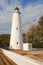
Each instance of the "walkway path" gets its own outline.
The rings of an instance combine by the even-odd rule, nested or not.
[[[18,65],[16,63],[12,61],[12,60],[5,55],[1,53],[1,50],[0,53],[0,65]]]

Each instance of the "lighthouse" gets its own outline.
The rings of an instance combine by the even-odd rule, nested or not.
[[[10,44],[10,48],[13,49],[23,49],[23,41],[22,36],[22,32],[21,19],[21,12],[20,12],[18,7],[16,7],[13,14],[12,25],[11,31]]]

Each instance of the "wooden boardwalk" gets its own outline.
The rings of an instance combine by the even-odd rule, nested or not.
[[[27,51],[21,50],[13,49],[11,50],[7,50],[21,55],[23,55],[29,57],[33,59],[35,59],[43,62],[43,51]],[[14,62],[8,57],[1,52],[3,51],[0,51],[0,65],[18,65]]]
[[[5,55],[1,53],[1,50],[0,53],[0,65],[18,65],[16,63],[12,61],[12,60]]]

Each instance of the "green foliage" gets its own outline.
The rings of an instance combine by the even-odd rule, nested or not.
[[[26,35],[27,34],[23,33],[23,41],[25,44],[26,40]]]
[[[0,47],[4,48],[9,46],[10,36],[9,34],[3,34],[1,35],[0,36]]]
[[[28,31],[26,35],[27,37],[27,42],[31,42],[33,45],[33,47],[35,47],[39,48],[37,47],[41,48],[39,47],[43,48],[43,16],[40,17],[42,18],[39,18],[38,24],[32,26]]]

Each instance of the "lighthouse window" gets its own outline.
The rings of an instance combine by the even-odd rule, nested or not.
[[[18,42],[17,43],[18,45]]]
[[[18,30],[18,26],[16,29]]]

